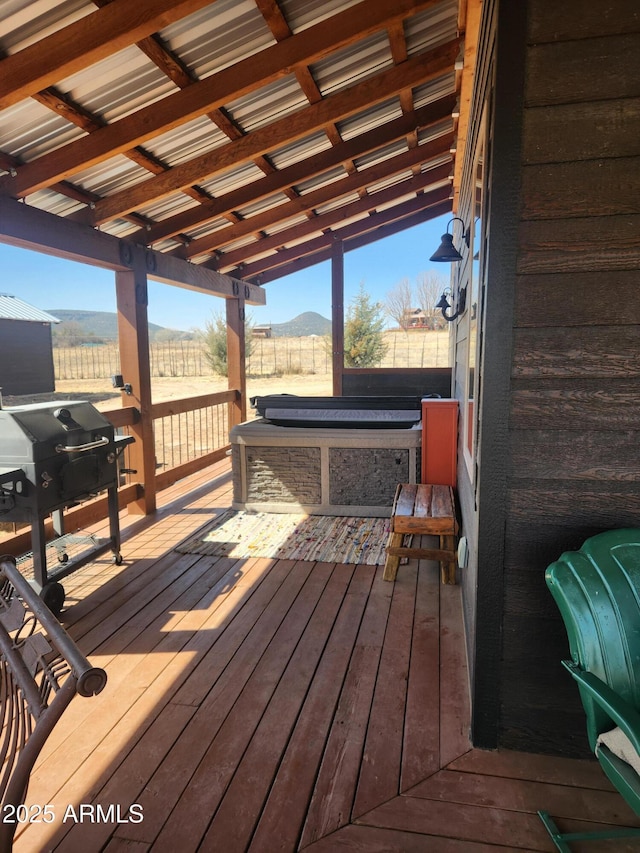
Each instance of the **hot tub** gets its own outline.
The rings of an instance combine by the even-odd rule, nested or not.
[[[231,431],[234,508],[273,512],[304,512],[323,515],[360,515],[374,517],[389,517],[397,484],[419,482],[421,450],[420,398],[329,398],[270,395],[252,400],[263,417],[236,426]]]

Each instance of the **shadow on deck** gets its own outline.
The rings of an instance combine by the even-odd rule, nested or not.
[[[263,559],[237,560],[174,552],[176,545],[230,504],[230,472],[226,460],[168,489],[154,518],[123,519],[123,567],[100,559],[68,578],[64,624],[93,663],[106,669],[109,681],[102,695],[90,701],[76,699],[46,745],[32,778],[27,805],[51,805],[56,820],[20,827],[14,849],[18,851],[236,851],[397,851],[554,850],[535,812],[546,808],[566,831],[631,820],[626,804],[609,786],[596,763],[472,749],[468,740],[469,700],[459,586],[440,586],[438,564],[414,560],[400,569],[395,585],[382,581],[382,567]]]

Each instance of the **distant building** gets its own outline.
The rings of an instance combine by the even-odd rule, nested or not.
[[[252,327],[252,336],[256,338],[272,338],[272,329],[271,325],[260,325]]]
[[[404,314],[405,321],[402,325],[406,328],[422,328],[429,325],[429,321],[425,312],[419,308],[411,309]]]
[[[9,395],[21,395],[51,392],[55,390],[51,324],[60,322],[57,318],[9,294],[0,294],[0,344],[1,348],[0,369],[0,387],[3,393]]]

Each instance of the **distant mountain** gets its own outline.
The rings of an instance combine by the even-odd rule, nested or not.
[[[107,340],[117,340],[117,314],[111,312],[68,309],[45,309],[60,321],[78,323],[86,333],[94,335],[99,338]],[[276,337],[298,337],[314,335],[323,336],[331,333],[331,322],[321,315],[315,312],[304,312],[288,322],[276,324],[272,324],[272,335]],[[184,339],[191,338],[191,333],[171,330],[153,323],[149,323],[149,335],[152,340],[160,333],[162,338],[166,338],[173,331],[176,339]]]
[[[314,335],[323,336],[331,333],[331,322],[326,318],[316,312],[304,312],[288,322],[276,324],[272,324],[271,328],[273,337],[298,337]]]
[[[102,339],[113,340],[117,338],[117,314],[112,312],[66,309],[50,309],[49,313],[63,322],[75,322],[81,325],[84,331],[93,334]],[[148,323],[150,339],[159,332],[165,328],[156,324]],[[185,333],[175,332],[178,337]]]

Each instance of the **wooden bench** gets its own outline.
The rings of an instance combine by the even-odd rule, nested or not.
[[[387,555],[383,578],[389,581],[395,580],[401,557],[413,557],[440,561],[442,583],[455,584],[456,580],[455,575],[457,563],[456,538],[458,530],[453,491],[452,487],[443,485],[415,484],[400,484],[397,488],[391,518],[391,531],[386,549]],[[439,537],[440,549],[430,549],[402,545],[405,535],[435,535]]]

